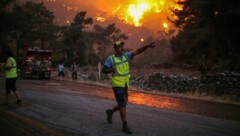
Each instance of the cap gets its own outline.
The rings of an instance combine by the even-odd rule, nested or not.
[[[119,41],[118,41],[114,43],[115,44],[113,45],[119,47],[117,46],[122,46],[126,43]]]

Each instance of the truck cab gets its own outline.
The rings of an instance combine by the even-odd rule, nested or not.
[[[50,79],[51,75],[52,67],[52,55],[53,51],[51,50],[43,50],[39,48],[35,47],[36,48],[30,48],[26,49],[23,55],[22,62],[22,77],[25,78],[37,78],[46,79]]]

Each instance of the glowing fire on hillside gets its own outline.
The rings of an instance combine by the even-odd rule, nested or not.
[[[170,8],[173,8],[181,10],[180,4],[179,6],[176,2],[180,0],[133,0],[128,4],[119,4],[118,6],[112,13],[124,21],[125,23],[133,25],[139,27],[137,26],[142,26],[142,22],[144,18],[145,17],[149,15],[158,14],[166,14],[170,15],[171,13]],[[162,26],[166,29],[168,29],[168,25],[165,21]]]
[[[168,22],[167,17],[174,18],[170,9],[176,9],[180,10],[183,8],[177,2],[181,1],[181,2],[186,0],[93,0],[89,1],[81,0],[63,0],[59,1],[53,0],[42,0],[51,3],[56,3],[58,2],[62,4],[62,6],[66,11],[73,12],[73,11],[77,12],[82,10],[86,10],[94,19],[99,22],[103,22],[108,21],[109,18],[114,17],[118,18],[119,19],[126,24],[131,25],[138,27],[139,27],[143,26],[151,29],[152,30],[156,30],[163,29],[167,32],[171,29],[173,25],[172,24]]]

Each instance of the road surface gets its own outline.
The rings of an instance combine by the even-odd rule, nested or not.
[[[0,113],[6,113],[17,118],[23,122],[32,125],[32,127],[28,127],[30,135],[69,135],[92,136],[121,136],[126,135],[121,131],[122,125],[119,113],[114,113],[112,125],[107,123],[105,110],[110,107],[116,104],[112,91],[110,86],[65,81],[49,80],[25,80],[19,79],[17,82],[17,86],[23,97],[23,103],[19,106],[13,104],[15,99],[13,96],[11,106],[5,107],[1,106]],[[127,118],[130,126],[133,132],[132,136],[240,136],[240,106],[228,104],[211,102],[189,99],[155,95],[134,91],[129,91],[129,103],[127,109]],[[4,89],[1,83],[1,95],[4,96]],[[2,77],[0,82],[4,82]],[[3,132],[2,128],[0,131]]]

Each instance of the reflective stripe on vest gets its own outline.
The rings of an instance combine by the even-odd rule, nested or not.
[[[112,76],[112,87],[125,87],[126,85],[129,86],[130,71],[129,67],[129,63],[128,59],[125,54],[124,56],[123,54],[122,59],[119,58],[114,55],[113,55],[110,57],[114,68],[116,73],[115,72]]]
[[[17,71],[16,62],[14,58],[13,57],[9,57],[7,61],[8,64],[10,60],[11,61],[12,67],[10,70],[6,70],[5,76],[7,77],[5,78],[16,78],[17,76]]]

